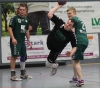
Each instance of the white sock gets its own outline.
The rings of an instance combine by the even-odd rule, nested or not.
[[[79,77],[74,77],[74,79],[77,78]]]
[[[21,62],[20,60],[20,66],[21,70],[25,70],[25,62]]]
[[[13,69],[11,69],[11,71],[16,71]]]
[[[81,81],[83,79],[78,79]]]
[[[46,66],[46,67],[50,68],[52,64],[53,63],[50,63],[47,59],[45,64]]]

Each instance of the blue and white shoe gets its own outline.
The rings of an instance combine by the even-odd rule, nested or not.
[[[78,78],[74,78],[73,76],[72,80],[68,81],[71,83],[77,83],[78,82]]]
[[[79,80],[76,85],[78,87],[82,87],[80,86],[84,85],[84,80]]]

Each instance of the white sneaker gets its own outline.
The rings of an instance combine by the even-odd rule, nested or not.
[[[55,75],[57,73],[57,69],[59,65],[57,64],[59,63],[53,63],[51,67],[51,76]]]
[[[52,64],[47,60],[46,59],[45,65],[47,68],[51,68]]]
[[[12,76],[11,79],[13,81],[22,81],[22,79],[17,77],[18,76]]]

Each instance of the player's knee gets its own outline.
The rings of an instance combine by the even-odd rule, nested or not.
[[[25,62],[27,60],[27,56],[21,56],[20,60],[21,62]]]

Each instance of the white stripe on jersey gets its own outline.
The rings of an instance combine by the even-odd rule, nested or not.
[[[17,55],[17,47],[18,46],[14,45],[14,55]]]

